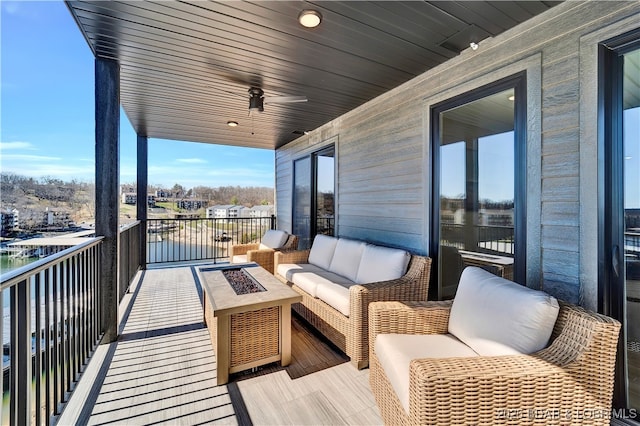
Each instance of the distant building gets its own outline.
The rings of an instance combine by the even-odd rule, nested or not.
[[[155,192],[155,196],[156,200],[161,201],[166,201],[167,199],[172,197],[172,192],[168,190],[160,189],[162,190],[156,190]]]
[[[44,212],[41,224],[43,228],[66,228],[74,224],[71,219],[70,214],[67,210],[47,207]]]
[[[135,194],[137,191],[137,189],[133,186],[126,185],[122,185],[121,188],[121,194],[131,193]]]
[[[129,192],[127,193],[123,193],[121,197],[121,202],[124,204],[132,205],[136,205],[137,203],[137,193],[133,193]],[[152,194],[148,194],[147,197],[147,203],[149,207],[155,207],[156,201],[156,197]]]
[[[206,207],[208,203],[206,200],[196,199],[182,199],[176,201],[176,207],[180,209],[189,210],[195,210]]]
[[[121,198],[121,202],[124,204],[135,205],[137,202],[137,193],[128,192],[126,193],[122,193]]]
[[[5,236],[19,229],[19,210],[15,209],[0,210],[0,236]]]
[[[243,206],[235,205],[216,205],[208,208],[206,212],[206,217],[208,218],[225,219],[243,217],[248,217],[249,212],[247,208]]]
[[[274,205],[257,205],[249,208],[249,217],[261,218],[262,217],[270,217],[274,215],[275,209]]]

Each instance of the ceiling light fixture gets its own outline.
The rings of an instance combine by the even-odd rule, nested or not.
[[[510,95],[508,98],[509,101],[513,101],[515,100],[515,96],[514,95]]]
[[[321,22],[322,18],[321,14],[315,10],[304,10],[298,15],[298,20],[303,27],[310,28],[314,28],[318,26]]]
[[[238,122],[234,121],[229,121],[228,120],[227,125],[231,127],[236,127],[238,126]]]
[[[479,45],[477,43],[473,42],[470,43],[470,48],[475,51],[476,50],[478,49]]]

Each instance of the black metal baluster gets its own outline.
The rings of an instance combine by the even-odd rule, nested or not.
[[[35,344],[34,365],[35,387],[35,424],[40,425],[42,422],[41,408],[42,410],[42,383],[41,379],[42,373],[42,346],[41,342],[42,338],[41,309],[42,304],[41,295],[41,273],[38,273],[35,277],[34,297],[35,323]]]

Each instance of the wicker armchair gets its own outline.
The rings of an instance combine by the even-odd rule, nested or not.
[[[560,302],[560,309],[549,346],[533,354],[467,358],[415,359],[410,362],[409,383],[409,412],[405,411],[375,353],[374,344],[377,334],[447,334],[451,301],[441,302],[377,302],[369,305],[370,361],[370,383],[384,422],[393,425],[422,424],[581,424],[609,424],[616,354],[620,323],[605,316],[585,311],[581,308]]]
[[[273,274],[274,272],[274,255],[276,251],[288,251],[297,249],[299,240],[297,236],[290,233],[284,245],[278,248],[260,248],[260,243],[239,244],[231,247],[231,254],[230,258],[233,263],[238,263],[239,256],[244,262],[255,262],[268,271]]]

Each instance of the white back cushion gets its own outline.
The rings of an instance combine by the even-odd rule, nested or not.
[[[492,356],[516,354],[529,354],[540,350],[547,346],[559,311],[559,305],[555,298],[541,291],[533,290],[497,276],[478,267],[466,267],[462,274],[457,292],[452,305],[448,327],[449,332],[465,343],[481,356]]]
[[[267,230],[262,238],[261,245],[267,248],[271,248],[275,249],[283,246],[287,240],[288,236],[286,232],[279,230]]]
[[[402,277],[406,272],[410,259],[410,254],[403,250],[395,249],[367,244],[364,250],[355,281],[360,284],[377,282],[396,279]]]
[[[365,249],[366,243],[358,241],[341,238],[339,239],[335,248],[334,256],[328,269],[330,271],[348,278],[352,281],[356,281],[356,278],[364,249]]]
[[[329,269],[334,253],[334,252],[338,239],[330,236],[320,234],[315,236],[308,259],[308,262],[324,269]]]

